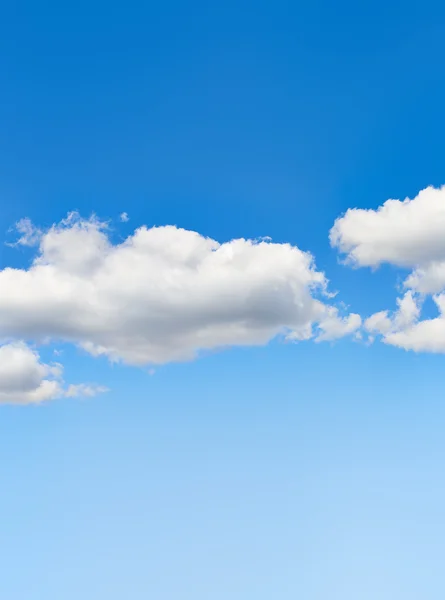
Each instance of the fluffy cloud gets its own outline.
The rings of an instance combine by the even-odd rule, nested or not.
[[[365,321],[364,325],[365,329],[372,335],[377,334],[384,336],[384,342],[391,343],[395,335],[401,332],[412,328],[417,321],[420,315],[420,302],[419,298],[415,298],[411,291],[407,291],[402,299],[397,299],[398,310],[390,316],[389,311],[381,311],[374,314]]]
[[[93,355],[101,355],[135,365],[156,364],[194,358],[198,351],[236,345],[263,345],[279,334],[299,339],[312,337],[319,328],[319,339],[333,339],[351,332],[358,326],[357,316],[340,317],[337,310],[324,303],[327,282],[324,274],[316,270],[312,256],[289,244],[279,244],[264,240],[237,239],[221,244],[197,233],[172,226],[140,228],[121,243],[113,243],[107,226],[94,218],[83,220],[74,213],[61,223],[42,233],[28,221],[20,224],[21,243],[37,242],[37,254],[28,269],[3,269],[0,273],[0,335],[40,342],[47,339],[62,340],[77,344]]]
[[[445,286],[445,260],[441,261],[432,261],[422,266],[417,267],[406,279],[404,283],[405,287],[413,289],[423,294],[434,294],[443,290]]]
[[[358,314],[352,313],[341,318],[338,313],[338,309],[334,307],[329,307],[326,312],[326,316],[322,319],[318,325],[319,332],[314,341],[332,341],[353,333],[359,330],[361,323],[361,318]]]
[[[426,352],[445,353],[445,295],[438,295],[433,297],[438,309],[439,316],[431,319],[418,320],[420,312],[419,304],[412,299],[406,300],[410,293],[408,292],[402,300],[398,300],[399,309],[391,319],[386,311],[372,316],[365,323],[365,327],[370,331],[379,333],[383,335],[383,341],[387,344],[402,348],[406,350],[412,350],[418,352]]]
[[[384,263],[411,270],[404,282],[406,292],[402,298],[397,300],[398,308],[392,316],[387,310],[376,313],[365,321],[365,329],[372,335],[381,335],[385,343],[415,351],[445,352],[445,186],[438,189],[429,186],[412,199],[398,200],[389,200],[375,210],[350,209],[336,221],[330,233],[330,244],[346,256],[346,262],[354,266],[377,267]],[[431,295],[438,309],[438,317],[431,319],[420,319],[422,305],[427,295]]]
[[[65,396],[69,397],[94,395],[106,390],[95,386],[77,385],[71,385],[66,388],[62,378],[63,370],[60,364],[51,365],[42,363],[38,354],[21,341],[0,345],[0,404],[36,404]]]
[[[414,199],[396,200],[390,199],[376,210],[349,209],[344,216],[338,218],[330,232],[331,245],[345,255],[348,263],[358,266],[376,267],[385,263],[407,268],[427,267],[440,261],[445,261],[445,187],[438,189],[428,187],[420,192]]]

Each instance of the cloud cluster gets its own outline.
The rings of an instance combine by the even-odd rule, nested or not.
[[[297,338],[311,338],[320,324],[323,339],[333,339],[358,327],[357,316],[344,323],[335,310],[321,301],[327,284],[324,274],[316,270],[312,256],[289,244],[276,244],[269,241],[237,239],[221,244],[197,233],[172,226],[140,228],[121,243],[113,244],[106,225],[95,218],[83,220],[75,213],[43,234],[28,224],[23,230],[27,240],[38,238],[38,252],[28,269],[5,269],[0,272],[0,331],[2,335],[40,341],[48,338],[76,343],[92,354],[137,365],[157,364],[194,358],[199,351],[236,345],[264,344],[279,334]]]
[[[141,227],[122,242],[114,243],[108,226],[94,217],[86,220],[74,213],[44,232],[27,220],[19,221],[17,244],[37,248],[29,268],[0,270],[0,338],[40,343],[49,340],[75,343],[94,356],[103,355],[112,360],[134,365],[152,365],[192,359],[200,352],[229,346],[265,344],[278,335],[294,340],[308,339],[331,340],[353,333],[360,327],[361,320],[358,315],[344,315],[330,303],[325,274],[316,269],[312,255],[292,245],[273,243],[268,239],[255,240],[237,239],[221,243],[194,232],[172,226]],[[60,393],[56,379],[46,381],[43,374],[33,393],[38,397],[54,397]],[[89,387],[65,389],[65,395],[94,393]],[[48,367],[40,365],[41,373]],[[37,356],[30,351],[27,356]]]
[[[372,334],[381,334],[386,343],[406,349],[418,351],[445,352],[445,187],[438,188],[428,187],[412,199],[388,200],[375,210],[349,209],[343,217],[337,219],[330,233],[330,244],[346,256],[346,263],[358,267],[366,266],[375,268],[384,263],[410,270],[403,284],[406,291],[402,299],[398,299],[398,310],[391,316],[388,311],[377,312],[365,321],[365,329]],[[432,295],[438,309],[438,317],[431,319],[420,319],[422,305],[427,295]]]
[[[82,219],[76,212],[46,230],[36,227],[26,218],[17,224],[18,239],[14,244],[34,249],[34,256],[27,268],[0,270],[0,340],[10,341],[0,346],[0,402],[37,402],[62,396],[94,395],[103,389],[83,384],[76,386],[63,384],[61,365],[45,365],[26,343],[38,344],[51,340],[72,343],[94,356],[106,356],[109,360],[149,367],[173,361],[191,360],[202,352],[231,346],[262,345],[279,336],[291,340],[328,341],[351,335],[373,339],[378,335],[387,344],[418,351],[445,352],[445,187],[438,189],[427,187],[413,199],[389,200],[376,209],[350,209],[335,222],[330,232],[330,242],[350,266],[376,268],[385,263],[405,270],[404,291],[394,312],[383,310],[362,321],[358,314],[349,314],[332,300],[325,275],[316,268],[312,255],[290,244],[273,242],[269,239],[236,239],[221,243],[195,232],[172,226],[140,227],[122,241],[115,242],[107,224],[94,217]],[[430,294],[438,309],[437,318],[421,319],[423,301]],[[119,221],[128,222],[127,213],[121,213]]]
[[[0,404],[10,403],[17,404],[38,404],[45,401],[63,397],[93,396],[106,390],[102,387],[81,385],[73,385],[65,386],[63,379],[63,367],[59,364],[46,364],[41,361],[38,353],[22,342],[4,343],[0,348]]]

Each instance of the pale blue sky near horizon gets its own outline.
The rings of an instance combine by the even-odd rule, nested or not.
[[[61,399],[38,406],[0,406],[0,598],[11,600],[105,599],[282,600],[440,600],[444,595],[445,522],[443,356],[409,352],[377,342],[368,346],[346,338],[332,343],[271,344],[209,353],[195,361],[161,366],[152,376],[142,369],[97,360],[68,345],[62,349],[66,379],[75,383],[93,380],[110,387],[109,393],[86,399]],[[73,210],[111,220],[119,240],[141,225],[175,224],[218,240],[266,236],[310,251],[349,310],[365,315],[394,306],[402,273],[387,265],[376,271],[346,268],[329,245],[329,228],[350,207],[376,208],[389,198],[414,197],[422,188],[445,184],[443,149],[445,85],[444,56],[445,8],[439,3],[267,2],[214,4],[199,2],[136,3],[79,2],[75,4],[21,2],[2,8],[0,46],[0,228],[6,242],[13,238],[10,229],[23,216],[45,228]],[[28,265],[32,251],[0,244],[0,267]],[[120,213],[128,212],[129,222],[119,223]]]

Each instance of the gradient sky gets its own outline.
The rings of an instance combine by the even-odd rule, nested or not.
[[[10,600],[176,600],[440,600],[444,597],[445,524],[443,353],[409,352],[378,339],[373,343],[350,336],[331,342],[272,343],[208,352],[191,362],[167,362],[154,370],[93,357],[68,342],[37,345],[31,334],[28,341],[44,363],[63,362],[64,380],[76,386],[88,381],[110,389],[94,397],[57,399],[37,405],[0,405],[0,597]],[[74,4],[17,2],[2,8],[0,44],[0,229],[7,244],[17,239],[13,224],[26,217],[44,232],[75,209],[87,220],[92,212],[111,223],[115,244],[142,226],[176,225],[222,242],[264,237],[311,252],[345,310],[367,317],[376,312],[395,309],[407,271],[386,263],[378,269],[346,267],[329,243],[329,230],[348,208],[376,209],[388,199],[415,198],[422,188],[444,185],[445,85],[444,57],[445,9],[440,3],[352,2],[223,2],[106,3],[81,1]],[[36,248],[1,244],[0,268],[28,269]],[[0,331],[3,341],[13,317],[1,307],[13,290],[4,286],[0,294]],[[434,304],[428,296],[424,311],[434,313]]]

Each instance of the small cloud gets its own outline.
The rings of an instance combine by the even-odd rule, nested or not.
[[[38,352],[21,340],[0,345],[0,404],[14,404],[18,405],[35,404],[66,397],[91,397],[109,390],[104,387],[91,384],[66,385],[63,376],[63,366],[58,363],[47,364],[42,361]]]
[[[361,316],[355,313],[351,313],[345,316],[341,317],[337,308],[335,307],[326,307],[326,316],[318,324],[319,333],[316,339],[317,342],[322,341],[332,341],[354,333],[356,339],[359,334],[359,329],[362,323]]]
[[[41,239],[42,235],[42,231],[33,225],[33,224],[29,218],[23,218],[16,223],[14,228],[10,231],[16,231],[20,236],[15,242],[6,244],[11,247],[24,246],[29,247],[33,247],[38,245]]]
[[[122,212],[119,217],[121,222],[125,222],[124,223],[129,221],[129,217],[127,213],[126,212]]]
[[[101,393],[109,392],[109,389],[103,386],[100,386],[88,384],[76,384],[78,385],[70,384],[68,388],[65,393],[65,397],[93,397]]]

